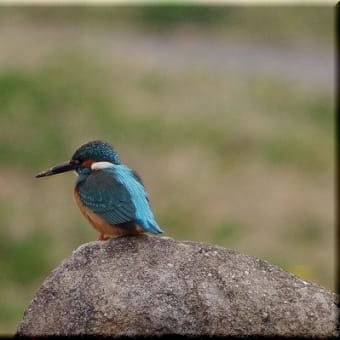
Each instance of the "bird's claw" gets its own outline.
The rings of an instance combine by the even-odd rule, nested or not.
[[[100,234],[99,239],[98,237],[98,241],[104,241],[109,239],[109,237],[105,237],[104,234]]]

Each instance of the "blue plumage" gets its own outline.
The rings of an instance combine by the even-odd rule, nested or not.
[[[110,162],[114,164],[121,164],[120,158],[118,154],[112,146],[108,143],[102,141],[96,140],[97,141],[92,141],[85,144],[78,148],[73,155],[72,159],[81,161],[92,160],[99,162],[100,161],[105,161]]]
[[[111,165],[113,166],[103,169],[84,174],[80,173],[76,184],[78,188],[80,197],[85,206],[100,216],[110,224],[119,224],[134,221],[146,231],[154,233],[161,233],[162,231],[158,225],[151,210],[146,192],[144,186],[138,177],[127,167],[123,165]]]
[[[111,145],[105,142],[99,141],[93,141],[85,144],[76,150],[70,161],[61,164],[39,174],[35,177],[41,177],[48,176],[72,170],[76,171],[78,175],[76,183],[74,195],[77,203],[82,212],[93,226],[101,233],[101,240],[105,239],[104,234],[118,235],[133,234],[143,231],[150,232],[156,234],[163,232],[157,223],[151,209],[146,190],[140,177],[135,172],[124,165],[122,165],[119,156]]]

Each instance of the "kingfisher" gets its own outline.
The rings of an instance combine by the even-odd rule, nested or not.
[[[100,234],[99,240],[107,240],[111,236],[135,235],[147,232],[158,234],[163,232],[156,221],[150,205],[147,193],[141,178],[136,172],[125,165],[121,163],[120,157],[116,151],[109,143],[95,139],[80,146],[74,153],[70,160],[51,168],[36,175],[37,178],[49,176],[62,173],[69,171],[75,171],[77,175],[74,191],[74,199],[82,213],[90,223]]]

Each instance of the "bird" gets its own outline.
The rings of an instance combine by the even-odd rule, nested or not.
[[[98,240],[104,241],[111,237],[116,237],[130,235],[136,235],[148,232],[155,234],[163,233],[153,214],[146,189],[140,176],[133,170],[121,163],[120,157],[112,145],[102,140],[94,140],[81,145],[74,153],[70,160],[52,167],[45,171],[39,173],[34,177],[39,178],[58,174],[70,171],[75,171],[77,177],[73,193],[74,199],[80,210],[90,223],[100,234]]]

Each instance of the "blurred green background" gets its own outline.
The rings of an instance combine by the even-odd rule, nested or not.
[[[59,7],[4,7],[0,8],[0,163],[0,334],[13,334],[26,308],[47,275],[80,244],[97,239],[98,235],[81,215],[72,198],[74,175],[68,174],[37,180],[34,174],[69,158],[79,145],[91,139],[104,139],[115,146],[123,161],[141,175],[148,190],[155,215],[167,236],[180,240],[193,240],[216,244],[259,257],[331,290],[335,290],[334,169],[334,9],[326,6],[242,7],[229,6]]]

